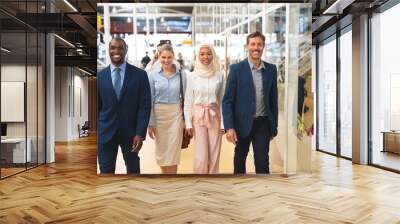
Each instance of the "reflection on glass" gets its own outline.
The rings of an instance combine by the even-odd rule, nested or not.
[[[352,157],[352,34],[351,30],[343,34],[340,38],[340,76],[340,104],[341,136],[340,140],[341,144],[340,151],[341,149],[341,155],[350,158]]]
[[[288,173],[305,172],[310,171],[311,163],[311,134],[308,129],[312,128],[313,116],[312,109],[313,100],[311,92],[311,31],[309,28],[309,19],[311,16],[311,10],[310,5],[298,4],[290,4],[288,16],[284,22],[288,22],[288,35],[283,36],[287,39],[289,48],[287,53],[288,57],[288,71],[287,80],[288,88],[287,95],[289,104],[287,105],[288,116],[287,120],[288,130],[287,136],[288,140],[287,157],[285,167]]]
[[[333,40],[325,44],[319,46],[318,53],[318,105],[318,149],[328,152],[336,154],[336,52],[336,42],[334,38]]]
[[[266,45],[264,49],[263,60],[271,63],[275,64],[277,68],[278,92],[278,136],[274,140],[270,142],[270,151],[271,165],[271,170],[277,172],[282,173],[284,172],[285,148],[286,130],[286,126],[287,120],[285,116],[285,103],[287,99],[285,95],[285,91],[286,87],[285,82],[286,82],[285,77],[285,39],[278,40],[270,37],[277,36],[284,36],[284,24],[280,22],[278,28],[274,30],[274,23],[268,22],[265,27]],[[276,10],[266,14],[267,21],[272,21],[276,18],[281,19],[286,16],[286,7],[281,7]]]

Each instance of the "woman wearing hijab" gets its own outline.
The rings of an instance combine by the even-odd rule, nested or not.
[[[149,136],[153,139],[155,139],[156,149],[156,160],[161,169],[163,174],[176,174],[180,158],[182,139],[182,134],[184,129],[183,114],[180,98],[180,85],[182,80],[183,92],[186,86],[185,82],[186,74],[180,74],[181,70],[173,63],[174,59],[174,53],[173,48],[169,45],[161,45],[159,54],[160,68],[153,70],[149,75],[149,80],[151,89],[152,101],[152,108],[148,130]]]
[[[221,102],[223,97],[225,82],[224,74],[220,69],[219,60],[213,47],[207,43],[200,45],[196,59],[194,70],[188,77],[184,108],[186,132],[189,136],[195,136],[195,146],[194,169],[194,173],[199,174],[211,174],[218,173],[219,167],[219,161],[221,145],[221,139],[224,132],[223,127],[221,111]]]

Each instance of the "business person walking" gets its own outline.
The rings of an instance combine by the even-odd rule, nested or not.
[[[151,110],[151,95],[148,78],[146,72],[132,65],[128,64],[125,60],[125,56],[127,52],[127,47],[125,41],[119,38],[113,38],[109,44],[109,53],[112,63],[108,66],[98,73],[97,79],[98,101],[98,160],[101,173],[114,173],[115,169],[118,146],[121,146],[123,156],[128,173],[140,173],[140,161],[138,153],[142,146],[142,143],[145,138]]]
[[[159,52],[159,59],[161,67],[152,71],[149,75],[152,99],[152,111],[148,131],[149,136],[153,139],[155,139],[156,149],[156,159],[157,163],[161,168],[163,174],[176,174],[180,160],[181,148],[184,128],[183,113],[181,106],[181,101],[180,88],[182,83],[182,91],[183,93],[186,85],[186,76],[174,63],[174,53],[173,49],[170,45],[166,44],[160,47]]]
[[[234,167],[234,174],[246,173],[246,159],[248,154],[250,142],[253,145],[255,169],[257,174],[262,173],[269,174],[269,143],[271,139],[277,135],[278,117],[277,72],[276,66],[261,60],[265,44],[265,37],[258,31],[247,36],[247,42],[248,58],[236,64],[231,65],[222,104],[223,117],[227,140],[235,144]]]
[[[219,172],[219,161],[221,145],[221,140],[223,133],[222,117],[220,108],[225,86],[225,81],[224,74],[221,70],[219,60],[213,47],[208,44],[201,44],[198,51],[197,58],[193,72],[189,74],[185,97],[185,113],[186,133],[190,136],[195,136],[194,174],[214,174]]]

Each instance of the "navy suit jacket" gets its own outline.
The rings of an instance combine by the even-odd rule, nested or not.
[[[145,138],[151,110],[151,94],[148,77],[145,71],[127,63],[125,73],[125,74],[119,102],[113,87],[111,75],[110,66],[108,66],[99,72],[97,76],[98,108],[98,142],[104,144],[111,140],[117,131],[122,141],[127,141],[132,140],[135,135],[138,135]]]
[[[251,131],[256,110],[256,102],[255,89],[251,70],[247,58],[246,59],[236,64],[231,65],[227,81],[225,92],[222,103],[222,110],[225,131],[234,128],[237,133],[238,137],[243,138],[247,137]],[[262,70],[262,74],[264,98],[264,102],[266,111],[270,125],[272,137],[277,135],[278,117],[278,109],[277,78],[277,70],[275,65],[263,61],[265,69]]]

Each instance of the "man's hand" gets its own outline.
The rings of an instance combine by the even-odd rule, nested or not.
[[[136,135],[133,140],[133,143],[131,152],[139,152],[142,146],[143,142],[143,138],[140,136]]]
[[[236,145],[237,139],[236,131],[233,129],[229,129],[226,134],[226,139],[230,142]]]
[[[150,137],[150,138],[155,139],[156,136],[155,131],[156,133],[156,128],[154,126],[150,126],[148,129],[148,133]]]
[[[194,129],[192,128],[188,128],[184,130],[186,131],[185,132],[186,136],[189,136],[191,139],[194,135]]]

